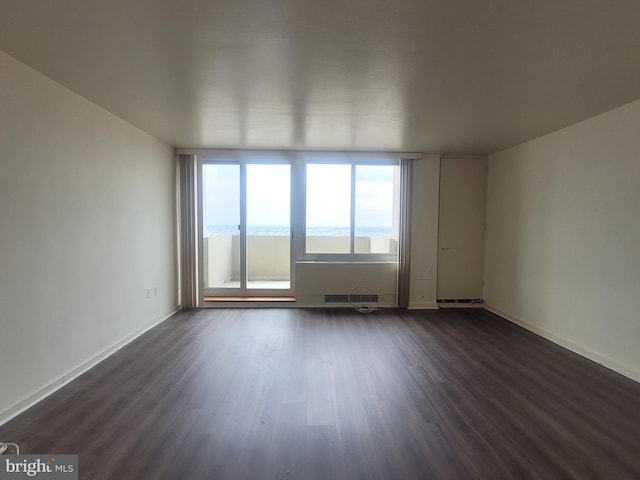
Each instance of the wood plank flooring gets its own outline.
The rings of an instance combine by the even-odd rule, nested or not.
[[[347,479],[351,480],[430,479],[640,479],[640,385],[548,342],[484,310],[405,311],[392,309],[365,315],[342,309],[272,309],[211,309],[180,312],[52,396],[0,428],[0,440],[17,442],[25,453],[78,453],[81,479]]]

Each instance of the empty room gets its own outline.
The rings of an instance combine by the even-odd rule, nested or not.
[[[640,3],[632,1],[401,0],[397,1],[155,0],[0,0],[0,478],[92,479],[638,479],[640,469],[640,259]]]

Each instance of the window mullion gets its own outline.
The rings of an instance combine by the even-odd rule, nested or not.
[[[356,184],[356,166],[354,162],[351,162],[351,186],[350,225],[350,254],[354,256],[355,250],[355,206],[356,190],[355,192]]]
[[[248,270],[247,269],[247,227],[246,223],[247,209],[247,189],[246,166],[246,161],[240,161],[240,223],[239,227],[240,231],[240,287],[243,293],[247,291]]]

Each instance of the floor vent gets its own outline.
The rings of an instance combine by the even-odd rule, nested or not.
[[[379,300],[379,296],[376,294],[350,294],[352,295],[344,294],[325,294],[324,299],[325,303],[377,303]]]

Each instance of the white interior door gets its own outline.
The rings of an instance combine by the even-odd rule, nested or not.
[[[483,273],[486,199],[487,160],[482,158],[441,158],[440,187],[437,299],[480,299],[483,295]]]

